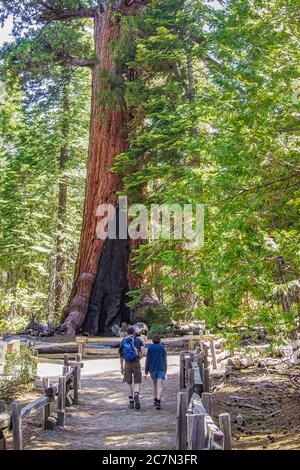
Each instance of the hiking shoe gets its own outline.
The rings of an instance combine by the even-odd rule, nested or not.
[[[157,399],[154,399],[154,405],[156,408],[158,401]]]
[[[161,410],[161,404],[159,400],[157,400],[156,404],[156,408],[157,410]]]
[[[140,409],[141,405],[140,406],[139,395],[138,393],[135,393],[134,398],[134,405],[137,410]]]
[[[128,406],[129,408],[130,409],[134,409],[135,406],[134,401],[130,401]]]

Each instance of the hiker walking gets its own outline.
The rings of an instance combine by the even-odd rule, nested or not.
[[[129,408],[131,409],[135,408],[140,410],[140,402],[139,398],[142,380],[142,374],[140,361],[145,354],[145,349],[143,341],[135,334],[135,330],[132,326],[127,329],[127,336],[123,339],[119,349],[121,372],[124,377],[124,381],[129,385]]]
[[[164,382],[166,378],[167,366],[167,353],[165,347],[161,344],[161,340],[159,334],[155,334],[152,339],[153,344],[148,347],[145,368],[145,375],[147,376],[149,372],[153,381],[154,407],[155,406],[157,410],[161,410],[161,398],[164,386]]]

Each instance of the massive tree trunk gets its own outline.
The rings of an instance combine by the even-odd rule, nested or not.
[[[103,13],[99,11],[95,13],[95,39],[96,63],[92,70],[92,101],[89,155],[87,169],[87,179],[82,231],[79,253],[76,266],[74,283],[68,304],[65,308],[63,320],[69,335],[73,335],[84,326],[84,332],[91,335],[102,333],[108,334],[113,323],[128,319],[128,312],[124,304],[125,294],[128,290],[127,274],[128,270],[129,242],[125,240],[110,240],[104,241],[98,238],[95,230],[100,218],[95,215],[99,204],[112,204],[116,207],[117,199],[117,193],[121,188],[121,180],[119,176],[109,172],[116,156],[128,149],[128,140],[127,127],[129,119],[129,114],[123,100],[113,106],[105,104],[105,96],[112,77],[117,73],[112,57],[112,44],[120,38],[120,25],[114,13],[108,6]]]

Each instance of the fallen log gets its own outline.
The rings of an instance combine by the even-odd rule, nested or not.
[[[220,354],[217,354],[217,361],[218,363],[230,357],[230,353],[229,351],[225,351]]]
[[[222,349],[225,344],[227,343],[227,339],[223,338],[221,338],[219,339],[214,341],[215,350],[216,349]]]
[[[44,346],[40,345],[36,346],[34,350],[38,352],[38,354],[50,354],[48,355],[55,354],[59,354],[72,353],[76,354],[78,351],[78,344],[74,343],[75,344],[66,344],[52,345],[52,346],[48,344]]]

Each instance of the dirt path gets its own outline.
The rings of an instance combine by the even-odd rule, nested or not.
[[[141,397],[141,410],[129,410],[127,406],[128,394],[126,385],[122,383],[119,369],[119,360],[110,360],[112,371],[105,371],[96,375],[84,375],[82,381],[82,389],[80,393],[78,406],[69,408],[66,414],[66,428],[53,431],[41,431],[32,433],[25,442],[25,449],[37,450],[42,449],[50,450],[105,449],[128,449],[132,450],[141,449],[169,450],[175,449],[176,429],[176,395],[178,391],[178,358],[170,356],[168,378],[161,411],[157,411],[153,406],[152,391],[152,383],[150,379],[144,380]]]

